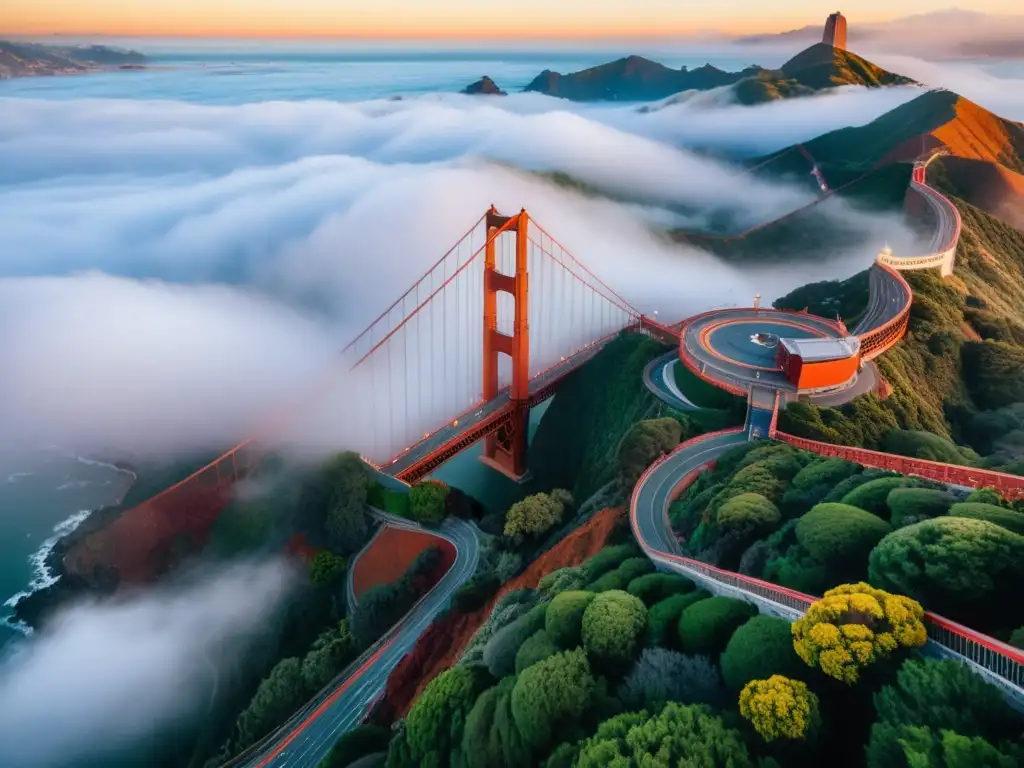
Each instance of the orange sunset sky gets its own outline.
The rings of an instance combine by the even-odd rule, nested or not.
[[[774,32],[822,22],[835,6],[811,0],[717,0],[517,0],[513,3],[490,3],[467,0],[0,0],[0,34],[45,36],[50,34],[139,36],[324,37],[399,38],[464,37],[584,37],[669,36],[711,30],[733,33]],[[841,8],[852,21],[865,23],[945,9],[949,6],[934,0],[860,0],[854,8]],[[1020,0],[971,0],[970,9],[992,13],[1021,13]]]

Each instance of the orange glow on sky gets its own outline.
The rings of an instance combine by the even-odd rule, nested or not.
[[[713,29],[730,33],[775,32],[823,22],[833,7],[813,0],[778,0],[774,4],[756,0],[729,0],[725,3],[699,3],[695,0],[521,0],[502,6],[467,0],[170,0],[0,0],[0,34],[33,35],[70,34],[74,35],[167,36],[417,38],[560,38],[673,36]],[[859,0],[853,22],[871,22],[948,8],[941,0]],[[972,0],[972,10],[994,13],[1019,12],[1017,0]]]

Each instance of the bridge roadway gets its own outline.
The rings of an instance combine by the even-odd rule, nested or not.
[[[456,548],[456,561],[438,584],[414,606],[403,619],[282,727],[252,750],[226,765],[253,768],[306,768],[317,765],[327,754],[339,736],[359,724],[372,704],[383,694],[388,677],[397,664],[413,647],[419,637],[446,606],[454,592],[475,572],[479,558],[479,542],[474,525],[449,517],[439,530],[431,532],[449,540]]]
[[[510,404],[509,390],[505,388],[491,401],[480,403],[427,436],[393,459],[390,463],[380,466],[380,472],[393,476],[400,474],[447,444],[455,441],[472,429],[498,417]],[[588,361],[611,339],[603,339],[536,375],[530,382],[531,406],[544,399],[544,390]]]
[[[876,263],[869,270],[869,302],[864,314],[853,331],[854,335],[861,336],[883,325],[898,316],[910,302],[911,298],[903,284]]]

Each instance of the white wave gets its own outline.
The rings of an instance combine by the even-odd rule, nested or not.
[[[78,480],[76,481],[70,481],[62,484],[56,487],[57,491],[86,487],[97,484],[91,480]]]
[[[37,591],[44,589],[56,583],[58,577],[49,567],[46,561],[53,548],[60,539],[76,530],[91,514],[92,510],[80,510],[53,527],[52,534],[44,540],[39,548],[28,558],[33,567],[33,575],[27,591],[22,591],[10,597],[4,602],[4,606],[12,608],[22,599]],[[12,627],[27,634],[31,634],[31,628],[8,619],[6,623]]]
[[[16,472],[8,475],[4,483],[14,483],[23,478],[31,476],[35,473],[32,472]]]

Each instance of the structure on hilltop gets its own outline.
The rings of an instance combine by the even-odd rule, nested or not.
[[[838,11],[831,15],[826,20],[822,42],[837,49],[846,50],[847,38],[847,22],[842,13]]]

